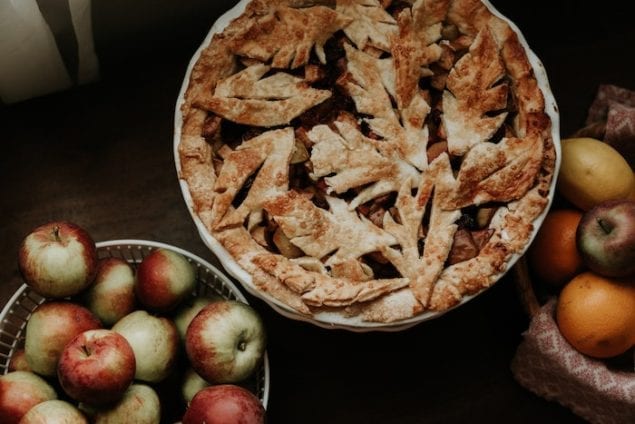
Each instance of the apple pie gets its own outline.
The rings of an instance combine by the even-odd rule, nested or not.
[[[432,311],[444,311],[492,285],[507,270],[511,259],[524,251],[534,232],[534,222],[549,204],[556,161],[552,119],[528,52],[511,25],[478,0],[252,0],[241,13],[203,47],[192,66],[180,109],[182,120],[178,143],[179,176],[189,191],[195,213],[206,230],[250,276],[253,287],[297,313],[310,317],[325,311],[367,322],[392,323]]]

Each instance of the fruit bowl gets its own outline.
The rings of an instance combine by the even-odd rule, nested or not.
[[[182,136],[189,136],[182,129],[185,120],[184,112],[186,104],[186,95],[193,69],[198,59],[204,57],[204,49],[212,40],[215,34],[222,32],[227,25],[244,11],[249,1],[242,0],[214,23],[205,39],[193,57],[187,70],[175,109],[174,158],[183,197],[194,222],[203,241],[217,257],[227,273],[237,280],[249,293],[263,300],[274,310],[287,318],[307,322],[320,327],[330,329],[342,329],[356,332],[379,331],[401,331],[424,321],[436,318],[448,311],[464,304],[480,294],[506,274],[523,254],[538,230],[554,196],[555,180],[560,165],[559,118],[556,102],[551,92],[545,69],[539,59],[532,51],[517,26],[503,16],[486,0],[482,2],[493,15],[505,21],[517,36],[527,57],[538,86],[544,98],[544,112],[548,115],[551,122],[549,133],[555,151],[554,176],[548,189],[547,203],[542,212],[531,221],[533,227],[523,248],[516,251],[504,265],[496,267],[497,274],[491,274],[494,282],[488,286],[470,294],[463,296],[457,304],[442,310],[431,310],[406,318],[383,322],[364,320],[358,315],[345,313],[346,311],[323,308],[312,314],[302,314],[267,291],[259,288],[249,273],[239,265],[232,255],[214,236],[204,222],[209,216],[202,217],[192,195],[192,190],[208,182],[204,175],[199,179],[194,179],[191,186],[186,179],[180,158],[179,146]],[[204,156],[200,150],[188,154]],[[210,204],[209,196],[206,196],[203,203]]]
[[[115,240],[96,243],[99,259],[111,257],[123,259],[136,268],[143,258],[155,249],[160,248],[168,249],[181,254],[194,266],[196,273],[197,286],[195,295],[221,298],[247,303],[246,299],[234,284],[216,268],[205,260],[179,248],[159,242],[139,240]],[[8,371],[9,363],[14,353],[19,349],[23,347],[26,325],[33,311],[46,300],[24,283],[10,299],[0,313],[0,372],[5,375]],[[260,400],[266,409],[269,395],[269,365],[266,352],[264,360],[254,374],[245,382],[245,386],[249,388]]]

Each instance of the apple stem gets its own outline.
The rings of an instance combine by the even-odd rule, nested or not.
[[[55,226],[53,229],[53,236],[54,236],[56,241],[58,242],[62,241],[61,240],[59,233],[60,229],[59,226]]]
[[[610,234],[613,228],[613,226],[608,223],[604,220],[598,217],[597,222],[600,227],[606,234]]]
[[[91,353],[90,349],[86,346],[82,346],[82,349],[84,353],[86,356],[90,356],[91,354]]]
[[[240,341],[238,345],[238,349],[241,351],[245,351],[246,347],[246,342],[244,341]]]

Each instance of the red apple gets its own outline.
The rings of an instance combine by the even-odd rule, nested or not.
[[[90,418],[90,422],[94,424],[118,424],[123,423],[146,424],[159,424],[161,420],[161,406],[159,397],[154,389],[147,385],[134,383],[130,386],[119,401],[113,405],[105,407],[98,407],[90,406],[80,403],[80,409],[84,411]]]
[[[73,405],[65,401],[59,400],[49,400],[38,404],[31,408],[22,418],[18,424],[50,424],[54,423],[73,424],[88,424],[88,420],[80,410]]]
[[[18,265],[21,273],[27,285],[44,297],[61,298],[74,295],[80,292],[90,285],[95,275],[97,260],[95,243],[87,231],[75,224],[68,222],[60,221],[48,223],[37,228],[27,235],[20,246],[18,256]]]
[[[237,301],[223,300],[211,303],[203,308],[192,320],[187,329],[185,344],[187,355],[193,368],[205,379],[212,383],[235,383],[243,380],[252,374],[264,356],[266,335],[263,323],[256,311],[248,305]]]
[[[180,345],[178,333],[174,324],[171,320],[165,317],[154,316],[143,310],[137,310],[125,316],[114,325],[111,329],[124,336],[132,348],[136,359],[136,365],[135,378],[143,381],[155,383],[165,379],[174,368]]]
[[[590,269],[598,274],[610,277],[627,277],[635,274],[635,201],[629,200],[611,200],[599,204],[586,212],[581,219],[576,233],[577,246],[584,262]]]
[[[134,271],[127,261],[119,258],[106,258],[99,261],[96,276],[94,282],[89,288],[86,294],[86,305],[106,326],[111,326],[124,316],[135,310],[135,295],[134,290],[135,278]]]
[[[183,255],[168,249],[159,248],[153,251],[141,261],[137,270],[137,280],[135,286],[135,292],[140,303],[150,310],[160,312],[168,311],[174,308],[194,291],[196,283],[196,275],[193,267]]]
[[[182,424],[225,424],[230,423],[253,424],[263,424],[265,421],[265,411],[263,406],[259,399],[252,393],[246,389],[235,385],[226,384],[226,385],[211,386],[203,389],[195,395],[187,408],[182,420]]]
[[[33,313],[26,326],[25,351],[27,362],[33,371],[44,376],[55,376],[57,371],[57,363],[65,345],[77,335],[87,330],[101,328],[101,322],[86,308],[78,304],[66,301],[53,301],[39,305]]]
[[[136,365],[134,352],[125,338],[115,331],[104,329],[89,330],[79,334],[67,344],[62,352],[58,365],[58,377],[63,390],[76,401],[99,405],[112,403],[120,398],[132,382],[134,378]]]
[[[0,376],[0,423],[7,424],[11,424],[18,423],[23,416],[34,406],[45,401],[57,398],[57,394],[51,385],[34,373],[26,371],[16,371]]]

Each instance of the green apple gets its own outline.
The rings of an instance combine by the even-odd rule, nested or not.
[[[133,268],[125,260],[117,258],[106,258],[99,261],[96,276],[94,282],[87,291],[85,297],[85,305],[107,326],[111,326],[124,316],[135,310],[135,306],[136,300],[134,291],[135,277]]]
[[[153,383],[164,380],[172,371],[175,366],[180,344],[178,333],[175,324],[169,318],[153,315],[143,310],[137,310],[122,318],[111,329],[125,337],[132,348],[136,361],[135,379]]]
[[[132,384],[124,394],[121,400],[110,406],[97,408],[80,403],[80,407],[90,418],[91,423],[98,424],[119,424],[123,423],[146,424],[159,424],[161,420],[161,406],[159,397],[153,388],[144,384]]]
[[[80,410],[73,405],[65,401],[59,400],[49,400],[38,404],[31,408],[20,420],[19,424],[48,424],[52,423],[75,424],[88,424],[88,420]]]

